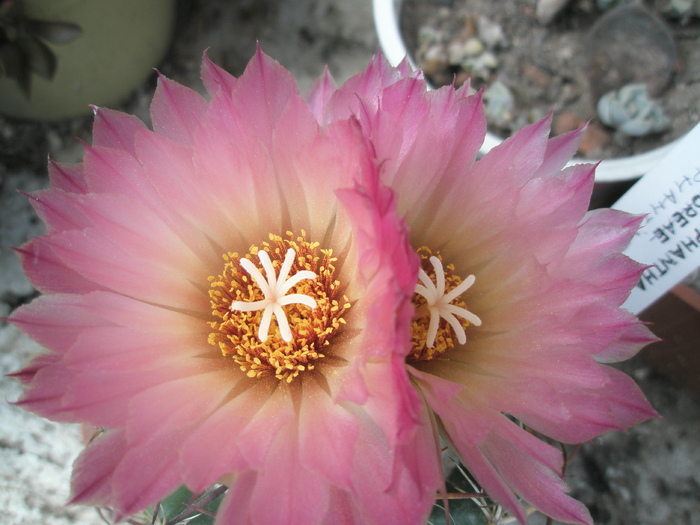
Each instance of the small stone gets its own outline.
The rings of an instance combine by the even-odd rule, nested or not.
[[[560,90],[560,101],[563,103],[571,103],[577,99],[580,96],[579,91],[577,86],[570,82],[564,82]]]
[[[424,74],[431,77],[437,74],[446,67],[447,63],[441,60],[431,59],[425,59],[421,64]]]
[[[582,157],[602,156],[602,150],[612,143],[612,136],[598,124],[591,122],[587,126],[584,132],[579,145],[578,152]],[[566,112],[556,115],[553,120],[552,129],[553,135],[560,135],[577,129],[586,124],[586,121],[575,114]]]
[[[460,70],[456,75],[454,80],[455,84],[455,87],[460,87],[466,82],[470,81],[470,73],[464,70]]]
[[[424,74],[428,77],[433,85],[437,86],[448,85],[452,82],[454,75],[446,61],[438,60],[428,60],[421,63]]]
[[[612,143],[612,135],[596,123],[592,122],[588,124],[588,125],[582,137],[578,150],[581,156],[586,157],[601,157],[604,149]]]
[[[428,46],[423,54],[423,59],[426,61],[430,61],[441,62],[446,64],[448,60],[447,55],[445,48],[441,45],[437,44],[432,45]]]
[[[515,104],[514,96],[506,84],[499,80],[496,80],[485,89],[483,95],[487,119],[498,127],[507,128],[512,122],[514,118]]]
[[[485,51],[480,55],[479,59],[482,64],[487,68],[491,69],[495,69],[499,64],[498,59],[495,54],[489,51]]]
[[[498,23],[493,21],[486,17],[482,16],[478,18],[477,25],[477,33],[480,40],[490,49],[494,49],[507,46],[507,41],[502,26]]]
[[[435,28],[426,25],[421,27],[418,33],[418,37],[419,45],[429,45],[440,40],[440,34]]]
[[[481,54],[484,50],[484,44],[479,39],[475,37],[471,37],[465,42],[462,47],[463,51],[466,56],[477,56]]]
[[[559,12],[563,10],[569,2],[569,0],[538,0],[536,6],[536,11],[535,11],[537,19],[541,24],[548,24],[556,17]]]
[[[468,16],[465,20],[463,29],[462,33],[463,37],[467,38],[479,35],[477,27],[478,21],[478,17]],[[450,13],[449,17],[453,17],[453,13]]]
[[[566,112],[555,115],[552,124],[552,132],[554,136],[560,135],[579,128],[585,124],[585,120],[572,113]]]
[[[522,69],[522,73],[524,77],[536,85],[544,89],[548,88],[552,82],[552,75],[542,68],[534,64],[525,64]]]
[[[456,65],[460,64],[464,60],[465,56],[464,46],[462,42],[458,40],[453,40],[455,41],[450,42],[447,48],[447,55],[449,64]]]

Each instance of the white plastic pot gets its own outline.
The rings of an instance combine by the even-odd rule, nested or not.
[[[412,67],[418,69],[408,51],[400,30],[400,15],[402,0],[373,0],[373,9],[375,26],[382,51],[390,63],[396,66],[407,56]],[[633,156],[607,159],[603,159],[596,171],[596,183],[611,183],[634,180],[648,171],[654,166],[671,150],[677,140],[656,149]],[[487,132],[484,142],[480,150],[480,155],[484,154],[502,142],[502,138]],[[568,164],[595,163],[597,160],[575,158]]]

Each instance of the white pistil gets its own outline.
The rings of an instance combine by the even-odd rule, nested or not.
[[[291,277],[287,278],[297,253],[291,247],[287,252],[278,277],[275,276],[275,271],[271,260],[267,252],[263,250],[258,250],[258,257],[266,273],[266,279],[250,260],[244,258],[240,260],[240,264],[249,274],[260,288],[264,296],[263,300],[249,302],[241,301],[233,301],[230,307],[231,311],[241,311],[245,312],[263,310],[263,314],[258,332],[258,337],[261,342],[266,342],[272,317],[274,313],[283,340],[289,343],[292,339],[292,335],[288,320],[282,306],[293,304],[303,304],[313,309],[318,305],[312,297],[302,294],[295,294],[287,295],[290,289],[304,279],[316,279],[316,273],[306,270],[300,271]]]
[[[427,348],[433,348],[437,334],[440,317],[444,318],[454,331],[460,344],[465,344],[467,339],[465,331],[456,317],[456,315],[468,321],[473,325],[478,326],[482,324],[480,318],[466,309],[450,303],[472,286],[475,281],[475,277],[470,275],[449,293],[445,294],[445,273],[441,262],[437,257],[433,256],[429,259],[435,271],[436,282],[434,283],[423,269],[419,269],[419,279],[420,283],[416,285],[415,292],[421,295],[426,299],[428,310],[430,314],[430,319],[426,342]]]

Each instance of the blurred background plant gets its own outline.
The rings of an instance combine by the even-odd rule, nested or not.
[[[628,84],[617,90],[612,90],[599,99],[597,106],[598,115],[603,123],[629,136],[641,136],[651,133],[656,133],[666,130],[670,125],[670,121],[659,104],[650,97],[646,85],[642,84]]]
[[[176,0],[118,0],[0,0],[0,113],[13,118],[43,121],[53,121],[91,114],[90,104],[112,107],[121,103],[147,78],[156,78],[153,69],[159,65],[169,47],[175,19]]]
[[[32,72],[47,80],[52,80],[56,73],[58,59],[46,42],[59,45],[69,43],[82,35],[82,28],[75,23],[58,21],[49,22],[28,18],[25,14],[23,0],[0,0],[0,76],[14,79],[25,96],[29,99],[31,92]]]

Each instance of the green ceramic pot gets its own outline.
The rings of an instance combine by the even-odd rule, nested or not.
[[[56,45],[45,42],[58,59],[55,76],[49,81],[33,73],[30,96],[22,92],[14,79],[0,77],[0,112],[8,116],[35,120],[52,121],[90,113],[89,105],[116,106],[150,75],[163,57],[169,45],[175,18],[175,0],[24,0],[26,18],[48,22],[70,22],[81,26],[82,35],[66,44]]]

